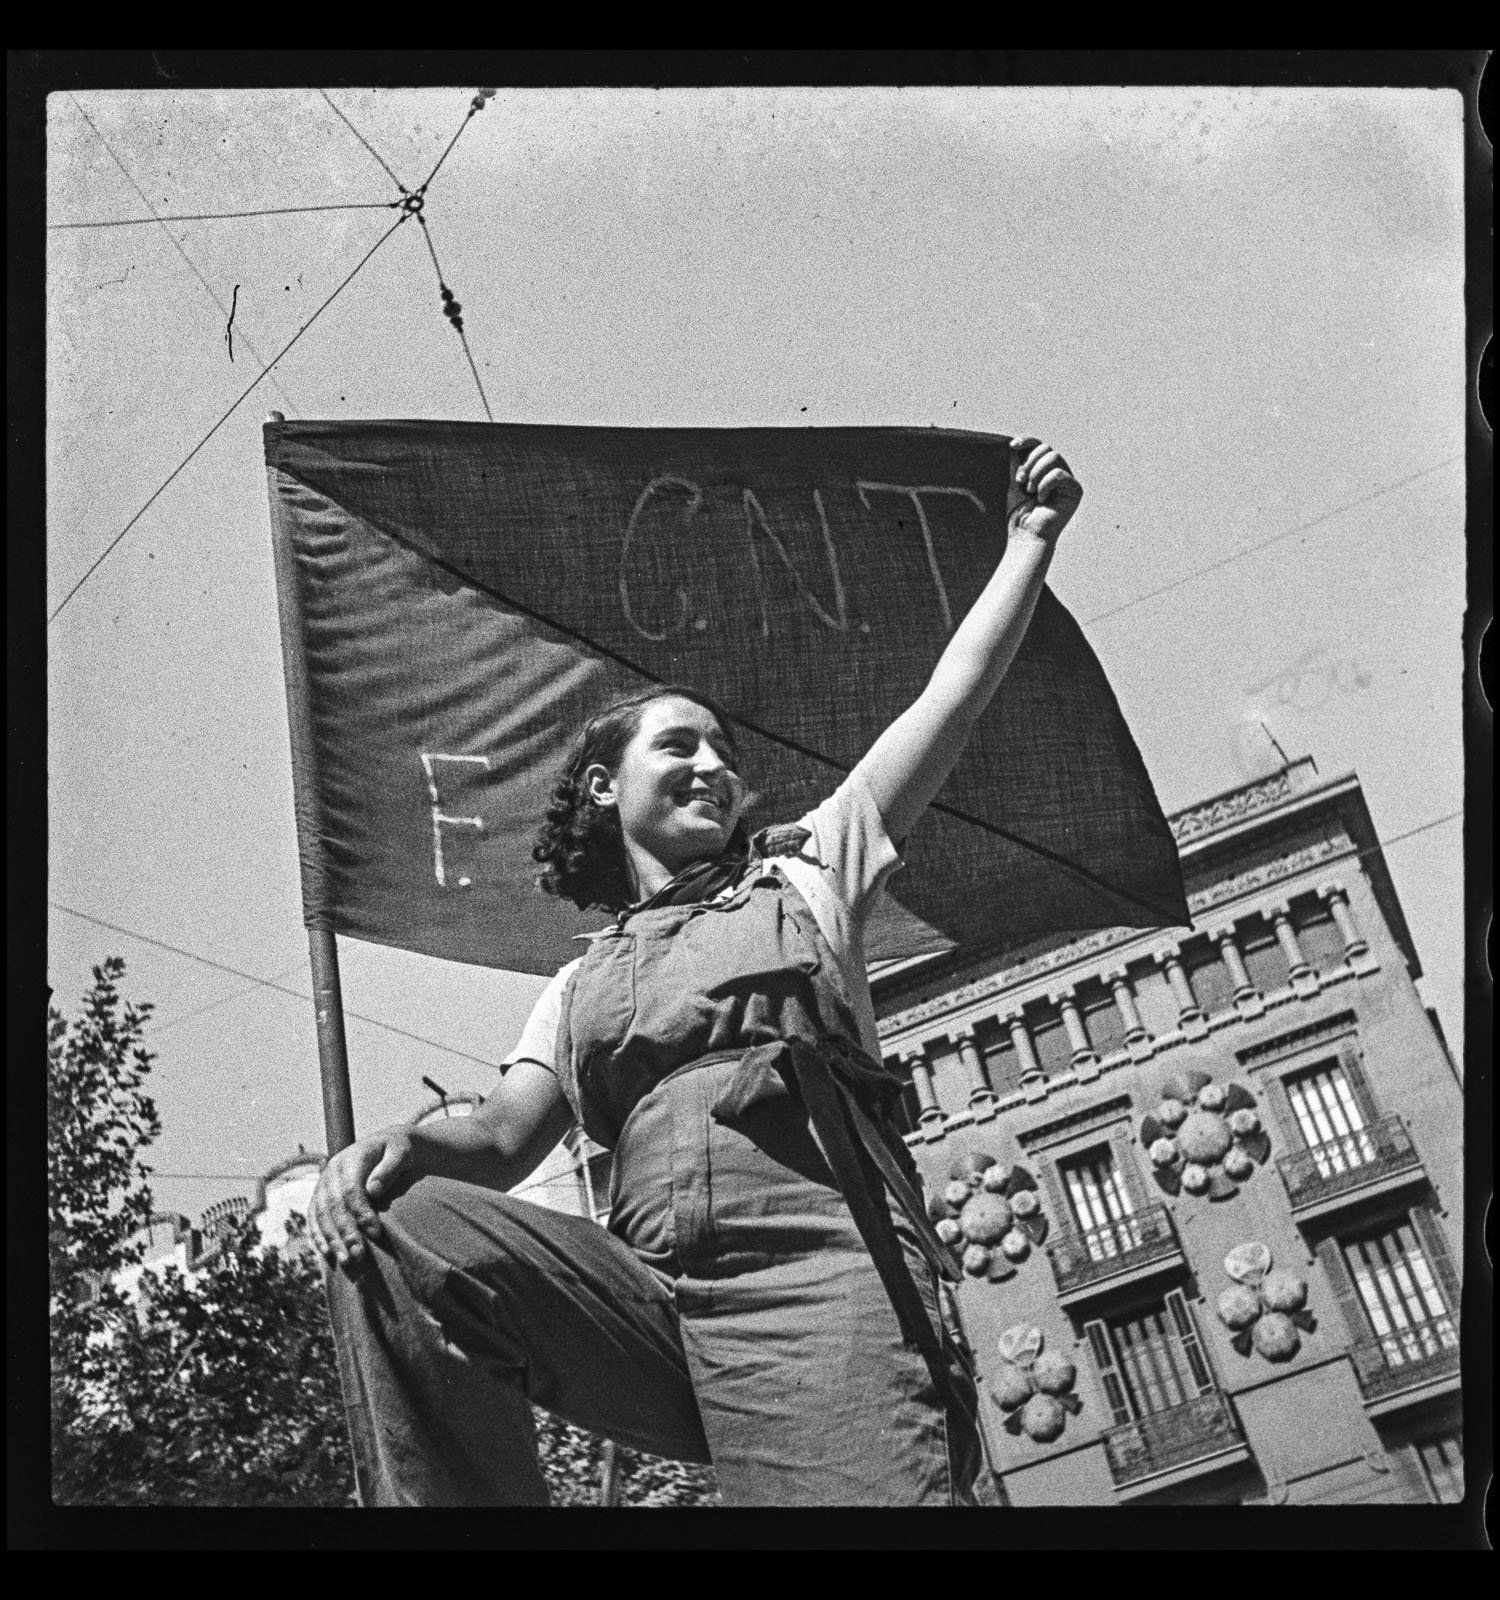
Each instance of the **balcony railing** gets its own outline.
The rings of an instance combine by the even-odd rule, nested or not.
[[[1378,1119],[1364,1128],[1279,1158],[1278,1166],[1293,1209],[1325,1202],[1389,1177],[1421,1170],[1421,1159],[1400,1116],[1390,1115]]]
[[[1159,1262],[1175,1262],[1181,1258],[1181,1249],[1167,1207],[1157,1204],[1090,1230],[1058,1230],[1047,1247],[1059,1293],[1072,1294],[1102,1281]]]
[[[1443,1316],[1352,1346],[1350,1352],[1362,1393],[1367,1401],[1379,1401],[1459,1373],[1459,1340],[1452,1318]]]
[[[1123,1488],[1159,1474],[1211,1459],[1243,1444],[1243,1434],[1225,1395],[1213,1390],[1170,1409],[1113,1427],[1102,1438],[1114,1485]]]

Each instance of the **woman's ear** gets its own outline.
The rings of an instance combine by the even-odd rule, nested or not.
[[[600,807],[613,807],[617,801],[613,777],[608,768],[601,763],[593,763],[586,768],[583,774],[584,787],[591,800]]]

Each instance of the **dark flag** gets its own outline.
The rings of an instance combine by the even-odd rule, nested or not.
[[[751,826],[793,820],[832,791],[883,728],[919,694],[952,630],[988,580],[1004,548],[1011,457],[1006,437],[912,429],[633,429],[391,421],[268,423],[265,437],[292,726],[295,797],[306,925],[464,962],[548,974],[581,950],[573,937],[603,922],[537,891],[531,843],[574,732],[603,703],[657,681],[685,682],[710,694],[732,714],[755,804]],[[1064,931],[1188,922],[1176,847],[1099,662],[1062,604],[1045,591],[1020,654],[935,805],[914,832],[868,945],[871,959],[953,946],[1006,946]]]

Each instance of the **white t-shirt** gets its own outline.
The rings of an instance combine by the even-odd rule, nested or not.
[[[812,834],[797,856],[775,856],[775,864],[804,898],[833,954],[853,1005],[862,1044],[872,1058],[880,1059],[880,1046],[866,968],[863,934],[871,909],[892,872],[902,864],[863,778],[856,769],[827,800],[797,821]],[[564,989],[581,957],[566,964],[542,991],[516,1045],[504,1060],[505,1067],[525,1059],[552,1071]]]

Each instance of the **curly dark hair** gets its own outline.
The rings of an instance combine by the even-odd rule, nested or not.
[[[729,717],[715,701],[696,689],[678,685],[659,685],[611,703],[590,719],[575,740],[563,772],[552,793],[531,854],[544,869],[536,881],[544,892],[572,901],[581,911],[596,906],[615,913],[632,904],[632,888],[617,809],[598,805],[587,790],[583,773],[596,762],[615,772],[649,705],[664,698],[683,698],[705,707],[718,721],[733,752],[738,751]],[[748,835],[742,817],[729,841],[729,849],[748,850]]]

